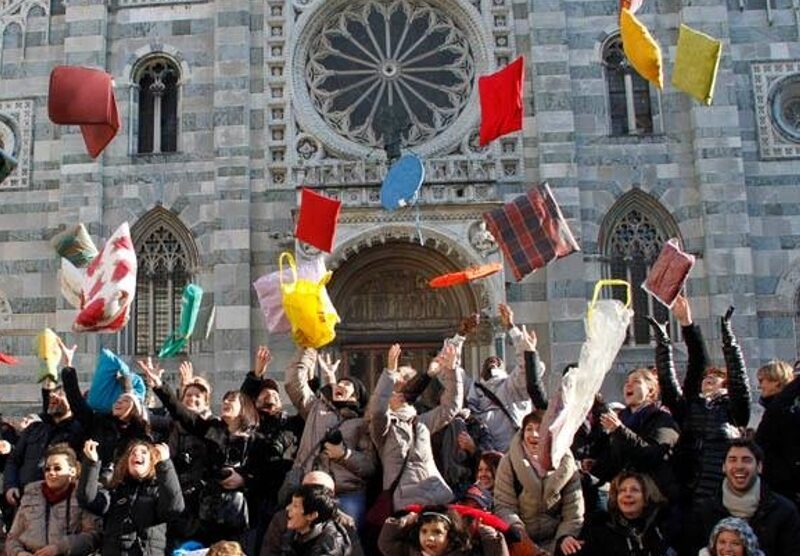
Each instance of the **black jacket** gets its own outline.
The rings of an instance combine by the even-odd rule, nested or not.
[[[304,536],[300,536],[294,532],[288,531],[283,537],[281,556],[352,556],[352,547],[349,535],[343,526],[334,520],[329,520],[322,523],[315,525],[310,533]]]
[[[762,479],[761,496],[756,513],[747,521],[758,538],[760,547],[766,556],[796,556],[800,547],[800,517],[797,510],[789,500],[773,492]],[[712,528],[722,519],[732,516],[722,502],[722,488],[720,487],[716,497],[703,500],[696,508],[690,521],[690,537],[693,543],[692,553],[707,545]]]
[[[651,475],[662,492],[671,500],[677,497],[677,484],[669,460],[679,437],[678,427],[669,412],[654,403],[640,409],[631,428],[624,425],[618,427],[609,437],[608,449],[597,460],[591,472],[603,483],[609,481],[625,468]],[[627,409],[620,413],[620,418],[625,423]]]
[[[800,433],[800,379],[795,378],[779,394],[760,400],[766,411],[756,432],[755,440],[763,448],[765,456],[762,476],[772,489],[793,501],[800,509]]]
[[[583,556],[664,556],[670,553],[671,545],[671,536],[666,527],[665,513],[662,508],[656,507],[639,519],[629,521],[618,513],[601,512],[589,518],[584,526],[580,536],[584,543],[582,550],[578,554]]]
[[[3,419],[1,414],[0,417],[0,440],[7,441],[13,448],[17,442],[19,437],[14,427]],[[0,474],[3,473],[7,461],[10,457],[10,453],[5,455],[0,455]]]
[[[77,493],[80,504],[88,510],[104,517],[102,555],[107,556],[161,556],[165,554],[167,522],[177,518],[184,509],[184,501],[173,463],[169,460],[156,464],[156,478],[146,481],[137,481],[129,478],[121,484],[109,490],[99,486],[100,465],[84,460],[82,473]]]
[[[6,462],[3,487],[4,492],[11,488],[18,488],[21,494],[26,485],[31,482],[43,479],[44,454],[49,446],[66,441],[78,454],[82,452],[85,437],[83,429],[77,420],[72,417],[63,420],[57,423],[48,415],[42,415],[42,421],[32,423],[23,431]]]
[[[683,494],[688,501],[714,496],[723,481],[722,466],[730,440],[740,436],[738,427],[745,427],[749,419],[750,394],[747,378],[747,373],[739,346],[735,341],[722,343],[728,375],[728,393],[707,401],[701,394],[701,387],[705,371],[709,364],[709,358],[700,328],[693,324],[682,328],[682,332],[688,351],[688,362],[687,371],[682,388],[678,383],[671,344],[667,338],[656,336],[656,362],[663,404],[670,410],[681,430],[681,435],[676,448],[673,466],[684,490]]]

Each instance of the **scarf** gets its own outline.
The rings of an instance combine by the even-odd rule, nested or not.
[[[55,505],[69,498],[74,488],[74,484],[70,483],[67,488],[57,491],[53,490],[43,481],[41,485],[43,495],[49,505]]]
[[[643,423],[647,420],[654,414],[660,410],[660,406],[658,404],[650,402],[643,405],[634,411],[627,407],[619,413],[619,417],[622,423],[629,429],[634,432],[638,433]]]
[[[754,515],[760,502],[761,487],[760,482],[760,477],[756,477],[755,481],[751,488],[743,494],[739,494],[732,489],[727,478],[724,479],[722,489],[722,498],[723,506],[729,511],[732,516],[748,519]]]
[[[390,418],[394,418],[402,422],[411,421],[417,414],[417,410],[411,405],[407,404],[395,411],[389,409],[389,414]]]

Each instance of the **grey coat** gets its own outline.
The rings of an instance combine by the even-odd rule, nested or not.
[[[383,463],[383,489],[388,489],[402,471],[402,475],[393,496],[394,508],[401,509],[410,504],[446,504],[452,500],[454,495],[436,467],[431,444],[431,435],[446,426],[460,410],[463,397],[464,376],[461,367],[454,370],[442,369],[438,376],[444,387],[439,406],[412,419],[402,419],[388,410],[388,401],[397,378],[396,373],[385,369],[376,386],[369,408],[370,431]],[[406,466],[403,470],[403,460],[411,449]]]

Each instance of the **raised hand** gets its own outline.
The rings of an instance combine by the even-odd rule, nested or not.
[[[692,324],[692,318],[691,309],[687,299],[683,294],[679,294],[676,298],[671,310],[681,326],[688,326]]]
[[[254,371],[255,375],[260,378],[266,374],[268,367],[272,360],[272,354],[268,347],[263,345],[258,347],[256,354],[256,361]]]
[[[458,357],[458,353],[455,347],[451,344],[446,344],[442,349],[436,359],[439,362],[440,366],[446,369],[455,369],[456,363]]]
[[[162,386],[162,376],[164,371],[162,368],[154,366],[151,357],[148,357],[146,361],[140,360],[136,362],[141,370],[147,384],[152,388],[158,388]]]
[[[61,339],[60,337],[57,337],[58,344],[61,350],[62,354],[63,367],[72,367],[73,358],[78,346],[74,345],[70,348],[67,347]]]
[[[395,343],[390,347],[388,351],[387,364],[387,369],[394,371],[398,370],[399,362],[399,358],[401,353],[401,349],[400,344]]]
[[[191,382],[194,376],[192,363],[188,361],[183,361],[180,365],[179,369],[180,379],[180,385],[182,389]]]
[[[522,344],[524,348],[524,351],[529,351],[531,352],[536,351],[538,342],[538,340],[535,332],[532,328],[529,332],[523,324],[522,329]]]
[[[655,339],[659,344],[670,344],[671,340],[667,332],[666,327],[666,323],[662,324],[658,323],[653,317],[648,315],[646,318],[652,328]]]
[[[89,461],[96,463],[99,461],[99,457],[97,449],[98,445],[98,442],[91,439],[85,440],[83,451],[84,454]]]
[[[330,354],[326,352],[319,356],[318,360],[323,377],[323,383],[333,384],[336,383],[336,373],[341,362],[341,358],[332,362]]]
[[[499,312],[499,316],[501,323],[506,330],[510,330],[514,327],[514,323],[513,319],[514,315],[512,309],[506,304],[501,303],[498,308]]]
[[[168,445],[164,443],[155,444],[155,448],[158,456],[158,462],[162,462],[166,461],[170,459],[170,451]]]
[[[465,336],[474,332],[477,328],[480,322],[480,313],[474,313],[462,319],[459,325],[458,331],[459,335]]]
[[[725,315],[720,318],[721,332],[722,339],[724,344],[728,345],[733,344],[735,340],[732,329],[731,323],[731,319],[733,314],[735,310],[735,306],[729,306],[728,310],[726,311]]]

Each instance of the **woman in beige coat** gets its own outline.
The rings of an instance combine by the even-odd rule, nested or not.
[[[26,486],[19,508],[5,542],[5,556],[55,556],[62,555],[79,556],[92,553],[99,544],[101,533],[100,518],[79,507],[75,490],[81,469],[75,453],[67,444],[57,444],[48,449],[45,456],[44,480],[31,483]]]
[[[546,470],[539,463],[538,455],[539,429],[543,414],[542,410],[534,410],[523,419],[522,430],[516,434],[512,441],[508,452],[500,462],[495,479],[495,512],[512,526],[521,529],[538,545],[554,554],[556,545],[562,554],[574,554],[580,550],[580,544],[577,538],[583,525],[584,503],[578,470],[572,455],[568,452],[562,459],[557,469]]]

